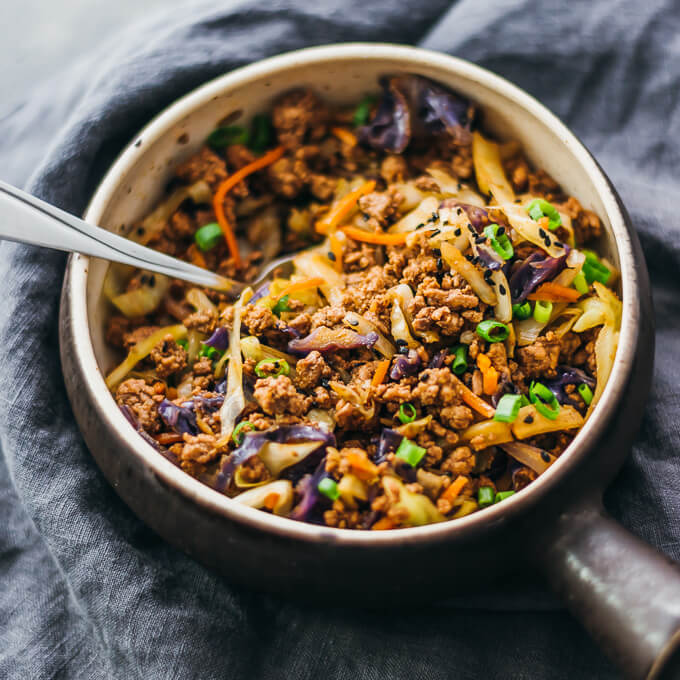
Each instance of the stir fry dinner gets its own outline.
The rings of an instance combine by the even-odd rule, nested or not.
[[[287,92],[247,123],[226,119],[209,134],[200,150],[176,167],[165,194],[153,211],[127,231],[130,239],[234,279],[253,282],[264,263],[290,252],[293,266],[281,267],[263,284],[246,288],[239,298],[117,264],[110,265],[102,290],[110,306],[105,339],[121,356],[105,380],[123,414],[142,437],[175,466],[238,503],[295,520],[344,529],[388,530],[457,519],[507,500],[541,475],[562,455],[599,400],[612,368],[622,319],[616,268],[596,247],[603,228],[600,219],[527,159],[517,141],[495,138],[484,129],[483,111],[460,95],[418,75],[383,76],[379,92],[349,106],[332,106],[308,88]]]

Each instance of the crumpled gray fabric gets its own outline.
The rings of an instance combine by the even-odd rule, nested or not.
[[[104,480],[84,446],[73,419],[62,382],[57,345],[58,300],[65,256],[2,242],[0,256],[3,289],[0,314],[0,678],[198,678],[262,679],[327,677],[335,679],[614,678],[619,676],[581,629],[537,583],[447,600],[447,583],[434,584],[442,605],[383,613],[298,604],[236,588],[167,545],[132,515]],[[584,140],[614,181],[639,230],[651,270],[657,316],[657,359],[653,391],[631,457],[605,498],[610,511],[626,526],[676,560],[680,559],[680,464],[674,454],[680,450],[680,230],[677,219],[677,169],[680,158],[680,41],[680,14],[671,0],[605,2],[506,0],[360,2],[356,0],[281,0],[264,3],[245,0],[228,6],[216,1],[175,7],[103,45],[98,54],[42,84],[25,103],[11,111],[0,110],[0,178],[29,187],[32,192],[78,214],[116,154],[148,119],[181,95],[210,78],[250,61],[302,46],[348,40],[390,41],[417,44],[461,56],[502,74],[542,100]]]

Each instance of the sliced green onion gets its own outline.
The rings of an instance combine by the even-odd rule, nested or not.
[[[410,403],[401,404],[398,413],[398,417],[402,424],[407,424],[414,421],[416,418],[417,413],[415,407]]]
[[[558,211],[552,204],[541,198],[532,200],[527,209],[529,216],[536,222],[546,215],[549,219],[549,229],[553,231],[562,224],[561,217]]]
[[[487,486],[483,486],[478,488],[478,504],[480,508],[490,506],[494,501],[494,496],[495,496],[493,487]]]
[[[247,129],[241,126],[217,127],[207,138],[206,143],[210,146],[217,149],[223,148],[235,144],[248,144],[249,134]]]
[[[488,238],[491,245],[495,252],[499,254],[504,260],[508,260],[514,256],[514,249],[511,242],[506,233],[498,235],[499,225],[495,223],[493,223],[484,228],[484,235]]]
[[[195,232],[194,238],[197,245],[203,252],[208,251],[215,247],[220,241],[222,237],[222,231],[218,223],[215,222],[204,225]]]
[[[467,347],[461,344],[451,348],[451,351],[454,355],[454,360],[450,367],[455,375],[461,375],[468,369],[467,356]]]
[[[251,422],[247,421],[243,421],[237,424],[232,433],[232,439],[237,446],[241,445],[245,436],[244,430],[255,430],[255,426]]]
[[[532,314],[532,310],[531,305],[528,301],[521,304],[513,304],[512,309],[513,317],[519,320],[527,320]]]
[[[583,271],[579,271],[574,278],[573,283],[574,288],[580,293],[584,294],[588,293],[589,288],[586,277]]]
[[[509,334],[509,329],[507,325],[495,320],[485,320],[477,324],[476,331],[480,337],[487,341],[492,343],[505,341]]]
[[[502,396],[497,405],[493,419],[500,422],[512,423],[516,419],[522,404],[522,395],[506,394]]]
[[[340,495],[337,483],[332,479],[328,477],[324,478],[318,483],[317,488],[320,492],[328,498],[333,501],[337,499]]]
[[[611,276],[611,271],[606,265],[602,264],[599,258],[593,251],[587,250],[583,250],[586,259],[583,265],[582,270],[588,284],[592,284],[593,281],[597,281],[605,285],[606,285]]]
[[[593,392],[587,384],[583,383],[583,384],[579,385],[577,389],[580,395],[587,406],[591,404],[593,397]]]
[[[494,503],[498,503],[510,497],[515,494],[515,491],[510,490],[512,491],[497,492],[494,501]]]
[[[265,114],[256,114],[252,120],[250,139],[248,145],[251,150],[258,152],[262,152],[272,144],[273,136],[273,129],[271,120],[269,116]]]
[[[367,124],[373,105],[377,99],[373,96],[366,96],[358,105],[353,115],[353,124],[357,127]]]
[[[532,381],[529,391],[529,398],[539,413],[551,420],[556,420],[560,411],[560,405],[554,393],[548,387],[541,383]]]
[[[176,341],[176,344],[186,350],[188,347],[188,342],[186,338],[183,338]]]
[[[272,312],[278,316],[283,312],[290,311],[289,300],[289,295],[285,295],[280,298],[272,308]]]
[[[523,407],[529,405],[530,403],[527,397],[523,394],[519,396],[521,400],[520,403],[520,407]]]
[[[199,352],[198,357],[206,357],[213,361],[218,359],[222,357],[222,352],[213,347],[203,344]]]
[[[285,359],[263,359],[257,363],[254,370],[257,376],[261,378],[270,377],[276,377],[282,375],[289,375],[290,371],[290,367],[288,363]],[[271,373],[263,369],[264,366],[273,366],[275,372]]]
[[[546,323],[549,321],[552,314],[553,306],[552,302],[545,301],[541,300],[537,300],[534,307],[533,314],[534,319],[539,323]]]
[[[397,449],[395,455],[408,463],[413,467],[417,466],[424,456],[426,452],[425,448],[419,446],[407,438],[404,438]]]

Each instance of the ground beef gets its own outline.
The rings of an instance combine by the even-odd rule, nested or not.
[[[124,336],[130,333],[131,321],[124,316],[114,315],[108,319],[105,336],[107,343],[115,347],[120,348],[124,348]]]
[[[153,325],[155,326],[141,326],[127,333],[123,333],[123,344],[125,349],[129,350],[137,344],[148,337],[161,327]]]
[[[306,185],[309,178],[309,170],[304,161],[299,161],[285,155],[267,168],[267,173],[271,188],[276,194],[284,198],[289,199],[295,198],[303,189]]]
[[[205,334],[211,334],[215,329],[217,325],[217,314],[215,311],[207,310],[202,310],[194,313],[184,319],[183,324],[189,329],[193,329]]]
[[[440,332],[446,336],[453,337],[459,334],[463,327],[464,321],[462,317],[457,313],[452,311],[447,307],[435,307],[427,306],[420,309],[415,316],[413,323],[414,330],[418,335],[423,335]]]
[[[419,374],[419,381],[412,391],[412,397],[423,405],[451,406],[460,404],[459,387],[459,383],[457,379],[448,368],[441,368],[439,369],[427,369]]]
[[[560,350],[560,339],[551,331],[544,336],[539,337],[535,342],[525,347],[518,348],[516,352],[518,364],[525,377],[532,378],[549,377],[553,377],[557,374],[555,370],[559,360]]]
[[[314,197],[324,202],[330,201],[333,196],[337,183],[337,179],[333,177],[320,174],[311,174],[309,177],[309,190]]]
[[[347,238],[347,245],[344,250],[343,255],[343,270],[346,272],[353,272],[362,271],[377,264],[376,249],[375,247],[365,243],[359,243]]]
[[[510,371],[508,366],[506,349],[504,343],[500,342],[490,344],[486,353],[493,367],[499,374],[500,382],[510,380]]]
[[[155,433],[161,431],[162,423],[158,411],[158,404],[164,399],[164,395],[156,392],[153,386],[147,384],[144,380],[131,378],[121,383],[116,392],[116,402],[121,406],[129,408],[141,427],[148,432]]]
[[[225,151],[229,168],[232,172],[241,168],[253,162],[256,158],[256,154],[243,144],[230,144]]]
[[[468,407],[461,405],[456,406],[452,406],[441,409],[439,416],[443,423],[452,429],[461,430],[467,428],[472,422],[474,417],[472,412]]]
[[[541,169],[534,172],[530,172],[528,177],[529,191],[530,194],[543,197],[550,202],[555,202],[560,201],[563,197],[562,190],[555,180],[544,170]]]
[[[473,309],[479,304],[479,300],[476,295],[470,293],[466,293],[459,289],[442,290],[438,285],[434,285],[428,280],[418,287],[418,294],[424,297],[428,305],[439,307],[446,306],[452,310]]]
[[[531,469],[523,465],[512,473],[512,483],[514,491],[520,491],[537,478],[537,473]]]
[[[321,354],[317,351],[312,351],[304,358],[299,360],[296,365],[296,372],[295,383],[300,389],[311,390],[319,384],[322,378],[330,378],[332,371]]]
[[[195,436],[187,434],[183,434],[184,444],[180,457],[181,463],[194,462],[204,464],[215,459],[219,452],[215,449],[216,436],[204,433],[200,433]]]
[[[179,210],[173,213],[164,230],[167,237],[173,239],[180,239],[189,238],[193,236],[196,230],[197,226],[192,217],[187,213],[181,210]]]
[[[202,357],[194,362],[192,369],[195,375],[199,376],[212,374],[213,370],[212,361],[207,357]]]
[[[324,326],[330,328],[331,328],[341,325],[347,312],[343,307],[324,307],[314,313],[311,317],[311,330]]]
[[[403,181],[408,172],[408,167],[404,158],[399,155],[388,155],[381,161],[380,173],[384,180],[389,184],[399,181]]]
[[[311,406],[312,399],[298,392],[288,376],[281,375],[276,377],[269,377],[257,380],[253,396],[264,412],[270,415],[275,415],[281,413],[288,413],[299,416],[305,414]]]
[[[157,375],[161,378],[165,378],[184,369],[187,364],[187,351],[176,343],[172,335],[167,335],[160,343],[153,348],[150,354],[150,359],[154,362]]]
[[[384,192],[373,192],[362,196],[359,200],[359,209],[375,224],[381,227],[385,226],[389,223],[396,213],[399,206],[403,200],[401,193],[396,188],[391,188]]]
[[[204,146],[199,153],[191,157],[175,169],[175,175],[180,179],[190,184],[194,184],[200,180],[207,182],[211,189],[215,190],[220,183],[226,179],[228,175],[225,161],[210,149]]]
[[[247,330],[249,334],[257,336],[270,335],[272,331],[276,331],[280,325],[280,321],[272,311],[268,307],[257,305],[248,305],[241,311],[241,324]]]
[[[459,145],[454,148],[454,152],[451,161],[451,168],[454,174],[458,179],[465,180],[471,178],[473,170],[473,163],[471,145]]]
[[[279,143],[289,148],[294,148],[301,145],[306,139],[313,140],[320,140],[326,132],[326,122],[328,118],[328,112],[322,101],[310,90],[301,89],[285,93],[274,105],[272,115],[272,121]]]

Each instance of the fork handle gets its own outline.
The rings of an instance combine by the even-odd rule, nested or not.
[[[75,252],[144,269],[237,295],[243,290],[244,284],[218,275],[214,273],[143,246],[99,227],[89,224],[83,220],[10,185],[0,181],[0,238],[68,252]]]

